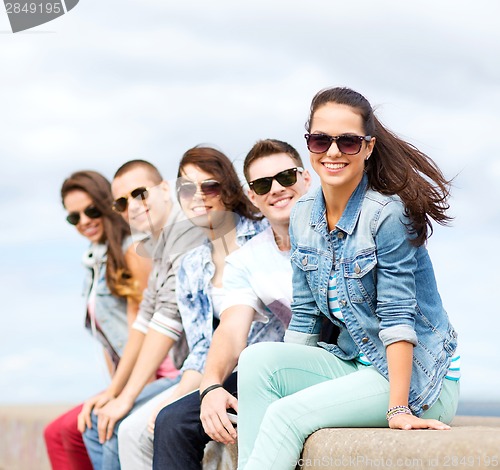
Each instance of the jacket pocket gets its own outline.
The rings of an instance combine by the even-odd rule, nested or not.
[[[341,268],[349,297],[352,303],[360,303],[367,302],[374,304],[376,297],[376,270],[377,260],[375,252],[375,248],[363,251],[350,258],[346,258],[341,261]]]
[[[304,272],[306,278],[309,285],[313,290],[313,292],[318,289],[319,281],[319,273],[318,269],[320,256],[317,252],[301,249],[296,249],[292,254],[290,259],[293,264],[299,269]]]

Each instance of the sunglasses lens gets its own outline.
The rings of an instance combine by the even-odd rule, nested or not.
[[[307,134],[306,138],[308,149],[313,153],[323,153],[327,151],[331,145],[333,139],[329,136],[324,134]]]
[[[88,217],[93,219],[98,218],[102,216],[102,214],[98,208],[94,206],[89,206],[84,210],[84,214]]]
[[[358,153],[361,149],[361,139],[357,136],[351,136],[345,135],[347,136],[339,136],[337,140],[337,145],[339,150],[343,153],[349,155],[354,155]]]
[[[138,187],[140,188],[137,188],[130,193],[131,197],[135,199],[136,198],[140,197],[143,200],[147,199],[149,195],[147,188],[143,187]]]
[[[288,187],[294,185],[297,181],[297,170],[295,169],[289,169],[281,172],[276,175],[275,178],[279,183],[280,185],[284,187]]]
[[[210,197],[214,197],[219,195],[221,191],[221,184],[216,181],[212,181],[208,180],[210,181],[205,181],[201,183],[201,190],[204,195]]]
[[[271,190],[273,178],[269,177],[264,177],[253,181],[251,187],[256,194],[259,195],[263,195],[267,193]]]
[[[127,199],[124,197],[123,197],[116,199],[113,203],[113,208],[115,211],[120,213],[125,211],[127,207]]]
[[[72,225],[77,225],[80,219],[80,216],[78,212],[71,212],[73,213],[69,213],[66,218],[67,222],[71,224]]]
[[[184,199],[191,199],[196,194],[197,188],[196,184],[191,182],[187,182],[179,185],[177,189],[178,197]]]
[[[84,213],[86,217],[93,219],[94,219],[98,218],[102,216],[102,214],[99,209],[92,205],[84,209],[83,213]],[[79,212],[72,212],[67,215],[66,220],[72,225],[77,225],[80,221],[81,217]]]
[[[221,185],[218,181],[212,180],[203,181],[200,185],[201,191],[204,196],[210,197],[214,197],[220,195],[221,191]],[[198,189],[196,183],[192,182],[186,182],[179,185],[177,190],[179,198],[186,199],[192,199],[195,195]]]

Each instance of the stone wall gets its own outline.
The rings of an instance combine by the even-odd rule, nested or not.
[[[0,410],[0,470],[50,470],[50,466],[43,441],[43,430],[45,425],[68,409],[73,405],[1,405]]]
[[[389,467],[410,470],[424,469],[479,468],[500,468],[500,418],[459,416],[454,419],[451,431],[397,431],[373,428],[322,429],[310,436],[306,442],[300,465],[303,470],[318,468],[325,470],[341,468],[358,469],[385,468]],[[50,470],[43,439],[43,430],[46,424],[73,405],[26,405],[0,406],[0,470]],[[232,470],[236,468],[236,446],[227,447],[213,443],[206,451],[204,470]]]

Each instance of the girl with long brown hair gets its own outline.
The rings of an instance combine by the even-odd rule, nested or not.
[[[112,198],[110,182],[102,175],[94,171],[78,171],[69,176],[63,183],[61,190],[62,203],[67,212],[67,220],[83,236],[89,240],[90,246],[83,256],[83,263],[86,271],[85,292],[87,303],[85,326],[103,346],[106,362],[111,376],[115,370],[128,337],[128,330],[135,318],[151,267],[150,260],[139,256],[136,252],[130,233],[130,229],[121,216],[112,210]],[[47,448],[52,467],[57,470],[74,469],[92,469],[81,435],[77,428],[77,417],[83,405],[80,405],[61,416],[47,426],[44,433]]]
[[[369,102],[360,94],[348,88],[330,88],[321,91],[313,98],[305,137],[312,167],[320,178],[321,188],[297,202],[291,217],[290,231],[293,284],[292,318],[283,342],[251,346],[242,354],[239,364],[239,468],[243,470],[293,469],[300,456],[304,441],[312,432],[325,427],[389,427],[395,429],[448,429],[458,404],[460,368],[456,333],[441,302],[431,261],[425,244],[432,231],[431,220],[445,225],[450,219],[446,212],[448,208],[449,183],[437,166],[429,157],[390,131],[377,119]],[[338,337],[331,345],[318,340],[323,319],[330,322],[338,329]]]

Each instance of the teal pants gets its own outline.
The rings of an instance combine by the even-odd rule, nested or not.
[[[238,470],[293,470],[299,458],[306,438],[316,430],[329,427],[387,427],[386,414],[389,398],[389,382],[372,366],[367,366],[355,361],[344,361],[321,348],[285,343],[259,343],[246,349],[240,357],[238,368]],[[454,417],[458,403],[459,383],[445,379],[439,400],[421,417],[438,419],[448,425]]]

